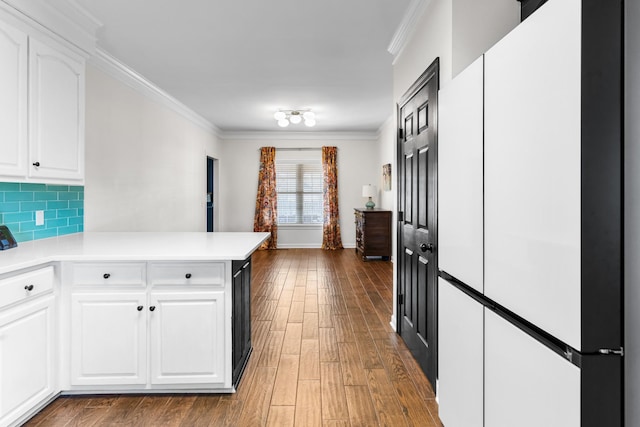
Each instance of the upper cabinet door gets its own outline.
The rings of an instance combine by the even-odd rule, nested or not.
[[[549,1],[485,54],[485,294],[489,297],[577,349],[581,347],[581,1],[577,0]]]
[[[0,21],[0,152],[0,175],[25,177],[27,173],[26,163],[27,151],[27,35],[20,31]]]
[[[29,112],[30,124],[29,145],[30,149],[29,176],[33,178],[44,178],[82,181],[84,177],[84,117],[85,77],[84,62],[80,59],[31,38],[29,53],[30,98]]]
[[[482,56],[439,91],[439,151],[438,155],[439,217],[439,269],[451,275],[479,292],[483,292],[483,59]]]

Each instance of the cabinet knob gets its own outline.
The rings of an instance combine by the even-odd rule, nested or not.
[[[150,311],[154,311],[156,307],[154,306],[150,306],[149,309]]]
[[[34,289],[34,285],[27,285],[23,288],[28,291],[32,291]]]
[[[104,279],[108,279],[110,276],[110,274],[109,273],[105,273],[103,276]]]
[[[192,277],[191,273],[188,273],[185,275],[186,279],[190,279]]]
[[[137,311],[141,311],[143,310],[143,306],[142,305],[138,305],[140,306],[137,306]]]
[[[37,161],[32,164],[32,165],[36,167],[39,167],[40,166],[40,162]]]

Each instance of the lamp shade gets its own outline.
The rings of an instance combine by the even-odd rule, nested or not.
[[[366,184],[368,185],[363,185],[362,192],[362,197],[374,197],[376,192],[376,187],[373,185]]]

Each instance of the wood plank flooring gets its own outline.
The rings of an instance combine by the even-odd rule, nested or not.
[[[389,325],[392,309],[392,263],[382,261],[362,262],[352,250],[326,251],[311,249],[259,251],[253,255],[252,299],[252,330],[253,352],[236,394],[199,394],[92,396],[58,398],[25,425],[30,426],[206,426],[409,426],[440,427],[433,390],[408,350]]]

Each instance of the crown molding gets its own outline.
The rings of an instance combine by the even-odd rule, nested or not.
[[[97,48],[93,56],[89,58],[88,62],[107,74],[140,93],[144,96],[169,108],[195,124],[221,138],[221,133],[220,129],[207,119],[200,115],[144,77],[100,48]]]
[[[221,133],[220,137],[224,140],[314,140],[318,141],[335,140],[377,140],[377,132],[299,132],[265,131],[228,131]]]
[[[0,5],[4,10],[10,13],[16,18],[33,28],[46,34],[50,32],[49,36],[53,35],[83,52],[85,57],[95,51],[96,41],[96,32],[103,25],[74,0],[1,0]]]
[[[394,57],[393,63],[395,63],[398,57],[405,47],[415,30],[420,19],[432,1],[433,0],[412,0],[407,9],[404,16],[387,49]]]

